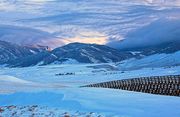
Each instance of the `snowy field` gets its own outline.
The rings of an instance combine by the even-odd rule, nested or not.
[[[39,117],[43,116],[55,116],[65,117],[63,116],[84,117],[161,117],[179,117],[180,113],[180,98],[178,97],[163,96],[150,94],[146,94],[138,92],[134,92],[119,90],[112,89],[94,88],[78,88],[81,86],[88,84],[114,80],[131,78],[138,77],[148,76],[167,75],[176,75],[180,73],[180,67],[162,68],[149,68],[130,71],[122,71],[114,64],[78,64],[74,65],[60,65],[38,66],[31,67],[25,68],[0,68],[0,116],[5,117],[10,117],[12,116],[17,117],[21,116],[25,117],[30,115]],[[12,107],[9,105],[14,105]]]

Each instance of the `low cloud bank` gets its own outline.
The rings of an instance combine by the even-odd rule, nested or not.
[[[64,45],[64,44],[63,40],[58,38],[52,34],[50,33],[35,29],[22,27],[7,25],[0,25],[0,40],[9,42],[14,43],[20,45],[41,45],[48,46],[52,48],[59,46]]]
[[[115,48],[120,49],[124,49],[137,48],[144,47],[153,46],[169,42],[175,42],[180,41],[180,20],[174,19],[160,19],[148,25],[134,31],[127,34],[127,35],[123,41],[117,41],[111,42],[106,45],[108,45]]]

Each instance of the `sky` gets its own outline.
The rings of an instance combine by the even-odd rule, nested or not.
[[[126,48],[130,46],[134,47],[137,46],[148,45],[148,44],[152,45],[170,41],[175,40],[179,40],[180,33],[179,29],[180,25],[180,0],[0,0],[0,40],[8,41],[14,43],[22,45],[32,45],[36,44],[43,45],[47,45],[54,48],[70,43],[75,42],[90,43],[103,44],[108,45],[115,48]]]

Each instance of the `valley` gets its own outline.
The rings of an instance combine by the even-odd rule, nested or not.
[[[179,97],[174,97],[157,95],[149,94],[138,92],[134,92],[123,90],[112,89],[94,88],[80,88],[80,86],[102,82],[132,78],[137,77],[159,76],[170,75],[178,75],[180,72],[180,67],[162,68],[147,68],[136,70],[122,71],[116,64],[112,63],[105,63],[101,64],[74,64],[76,65],[69,64],[57,65],[37,66],[22,68],[1,68],[0,73],[0,104],[2,109],[6,110],[0,113],[2,115],[6,115],[7,113],[11,113],[16,112],[14,117],[18,116],[24,110],[26,114],[32,115],[42,113],[45,115],[51,113],[50,117],[56,116],[60,116],[64,117],[67,112],[69,116],[82,115],[82,117],[89,116],[95,117],[104,116],[114,117],[129,116],[138,117],[142,115],[146,115],[148,117],[156,117],[168,115],[172,115],[174,117],[178,117],[180,113],[175,109],[179,108]],[[7,110],[5,106],[10,106],[11,104],[17,107],[11,111]],[[27,110],[34,105],[39,105],[33,112]],[[69,75],[65,73],[74,73]],[[64,75],[55,75],[57,74],[66,74]],[[160,113],[155,113],[157,111]]]
[[[180,115],[180,17],[180,0],[0,0],[0,117],[179,117]]]

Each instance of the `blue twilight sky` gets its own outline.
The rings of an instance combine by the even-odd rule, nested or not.
[[[0,40],[8,41],[19,44],[34,45],[34,44],[47,45],[54,48],[68,43],[77,42],[89,43],[106,44],[116,48],[124,48],[132,46],[152,45],[170,41],[179,40],[178,37],[180,37],[180,0],[0,0]],[[122,44],[121,40],[124,40]]]

